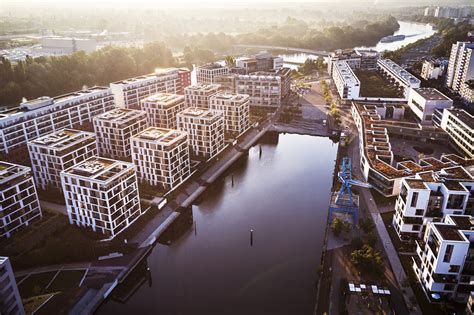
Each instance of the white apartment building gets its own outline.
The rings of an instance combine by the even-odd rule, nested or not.
[[[233,94],[219,93],[211,97],[210,102],[210,106],[211,110],[220,111],[224,113],[225,128],[225,132],[229,133],[236,136],[241,134],[247,130],[250,126],[249,115],[249,95],[241,94]]]
[[[421,123],[432,124],[433,120],[434,111],[437,109],[442,109],[449,108],[453,106],[453,101],[445,95],[436,89],[432,88],[415,88],[410,90],[408,101],[408,105],[414,114]]]
[[[416,238],[420,237],[424,226],[429,222],[439,220],[449,214],[474,214],[474,169],[470,168],[464,168],[460,166],[453,166],[455,167],[444,168],[438,171],[431,171],[421,172],[413,177],[402,179],[400,192],[395,205],[395,213],[393,219],[393,224],[397,233],[401,239]]]
[[[459,92],[463,84],[467,81],[474,79],[474,43],[470,42],[458,42],[453,44],[451,50],[446,77],[446,85],[455,91]]]
[[[215,82],[215,78],[220,75],[225,75],[229,73],[229,68],[226,66],[216,63],[211,63],[196,67],[196,71],[197,83],[206,84],[214,84]]]
[[[33,140],[28,142],[28,149],[30,158],[32,165],[32,169],[37,187],[46,190],[51,187],[61,189],[61,183],[60,172],[93,156],[97,155],[97,150],[96,137],[94,133],[70,129],[64,129]]]
[[[147,128],[147,115],[144,111],[121,108],[119,108],[105,113],[94,118],[94,128],[97,138],[97,145],[99,153],[102,156],[121,159],[125,159],[129,160],[131,155],[130,138],[134,135]]]
[[[115,108],[114,99],[109,88],[101,87],[92,87],[92,88],[75,92],[52,98],[50,97],[41,97],[33,100],[22,102],[19,107],[0,111],[0,154],[6,154],[17,148],[24,146],[26,149],[26,142],[55,131],[63,129],[86,125],[92,122],[93,117],[100,114]]]
[[[186,107],[190,107],[209,108],[209,101],[210,97],[216,94],[220,90],[220,85],[216,84],[195,84],[197,85],[192,85],[185,88],[184,92],[185,96],[185,101]]]
[[[42,214],[31,170],[29,167],[18,165],[0,161],[0,237],[10,237],[13,232],[25,226],[28,226],[32,220],[41,218]]]
[[[188,136],[187,132],[153,127],[150,127],[131,138],[132,152],[132,159],[137,167],[137,172],[140,182],[144,182],[149,185],[159,187],[168,190],[174,189],[190,176],[190,161],[188,143]]]
[[[131,163],[113,160],[100,157],[92,157],[61,172],[61,180],[70,224],[89,228],[96,232],[100,232],[111,239],[123,231],[139,217],[143,214],[141,209],[136,172],[136,167]]]
[[[422,64],[422,66],[421,77],[426,80],[434,79],[435,80],[437,79],[443,74],[444,70],[444,65],[440,63],[433,60],[424,60]]]
[[[449,108],[442,111],[437,111],[436,114],[438,120],[437,125],[444,130],[448,134],[455,149],[468,157],[473,158],[474,156],[474,116],[462,109]]]
[[[21,297],[19,293],[16,281],[11,264],[8,257],[0,256],[0,314],[24,315],[25,313]]]
[[[164,69],[156,69],[154,73],[111,83],[109,84],[114,97],[117,107],[129,109],[139,109],[141,100],[151,95],[158,93],[170,93],[177,94],[181,89],[181,80],[178,68],[166,68]]]
[[[185,97],[181,95],[165,93],[157,93],[146,98],[141,101],[141,110],[146,112],[148,126],[163,128],[176,129],[176,114],[185,109]]]
[[[462,303],[466,303],[471,291],[474,290],[474,223],[472,216],[458,215],[447,215],[443,222],[429,222],[422,241],[417,241],[416,255],[413,258],[413,269],[427,297],[430,302],[449,301],[454,301]]]
[[[333,71],[333,80],[335,84],[341,99],[358,99],[360,96],[360,88],[361,84],[359,80],[346,60],[336,61]]]
[[[188,133],[188,141],[191,152],[194,156],[203,157],[208,159],[213,157],[221,151],[224,147],[224,131],[225,125],[223,112],[207,110],[208,109],[188,108],[177,115],[177,121],[178,129]]]
[[[460,94],[464,102],[470,105],[473,105],[474,103],[474,81],[472,78],[471,80],[464,82],[461,86]]]
[[[389,59],[379,59],[377,62],[378,68],[383,71],[385,75],[386,75],[390,78],[392,82],[397,84],[403,88],[405,96],[408,97],[409,92],[411,88],[420,88],[421,81],[409,72],[399,65]]]
[[[262,72],[257,72],[249,75],[238,75],[235,81],[236,86],[235,93],[242,95],[249,95],[249,106],[275,109],[281,105],[282,93],[282,77],[272,73]]]
[[[380,57],[380,53],[374,50],[355,49],[351,49],[343,50],[339,49],[329,54],[328,59],[328,72],[330,76],[333,76],[333,70],[337,62],[342,60],[346,61],[349,66],[353,69],[358,69],[375,70],[377,67],[377,61]]]

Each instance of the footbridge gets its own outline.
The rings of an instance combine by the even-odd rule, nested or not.
[[[305,53],[319,56],[326,57],[330,54],[326,51],[321,51],[302,48],[289,47],[281,46],[261,45],[243,44],[237,44],[233,46],[236,48],[254,48],[268,50],[277,50],[293,52]]]

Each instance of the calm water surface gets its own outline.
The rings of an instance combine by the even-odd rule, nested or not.
[[[251,148],[248,156],[234,165],[226,176],[209,188],[200,204],[192,207],[193,217],[196,223],[196,231],[191,227],[176,241],[169,246],[157,245],[148,259],[148,266],[151,270],[152,285],[145,284],[124,304],[110,300],[99,309],[100,314],[313,314],[315,287],[323,240],[327,210],[337,145],[328,138],[283,134],[261,144],[263,154],[259,158],[259,146]],[[250,246],[250,229],[254,231],[254,246]],[[235,182],[232,187],[232,174]]]

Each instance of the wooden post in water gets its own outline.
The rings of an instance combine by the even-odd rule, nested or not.
[[[194,221],[194,231],[195,237],[197,234],[197,228],[196,221]]]
[[[234,176],[232,173],[231,178],[231,184],[233,188],[234,186]]]
[[[252,228],[250,231],[250,246],[253,246],[253,234],[254,230]]]
[[[259,159],[261,159],[262,153],[262,147],[260,144],[259,149]]]

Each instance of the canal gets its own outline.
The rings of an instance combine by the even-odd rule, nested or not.
[[[124,304],[110,299],[98,310],[99,314],[312,314],[315,300],[318,267],[320,263],[328,204],[337,146],[328,138],[289,134],[271,134],[265,136],[260,144],[251,148],[247,157],[240,160],[218,181],[207,190],[200,203],[192,208],[193,223],[175,240],[169,245],[157,245],[147,260],[151,275],[148,283],[143,284]],[[254,229],[252,247],[250,243],[250,232]]]

